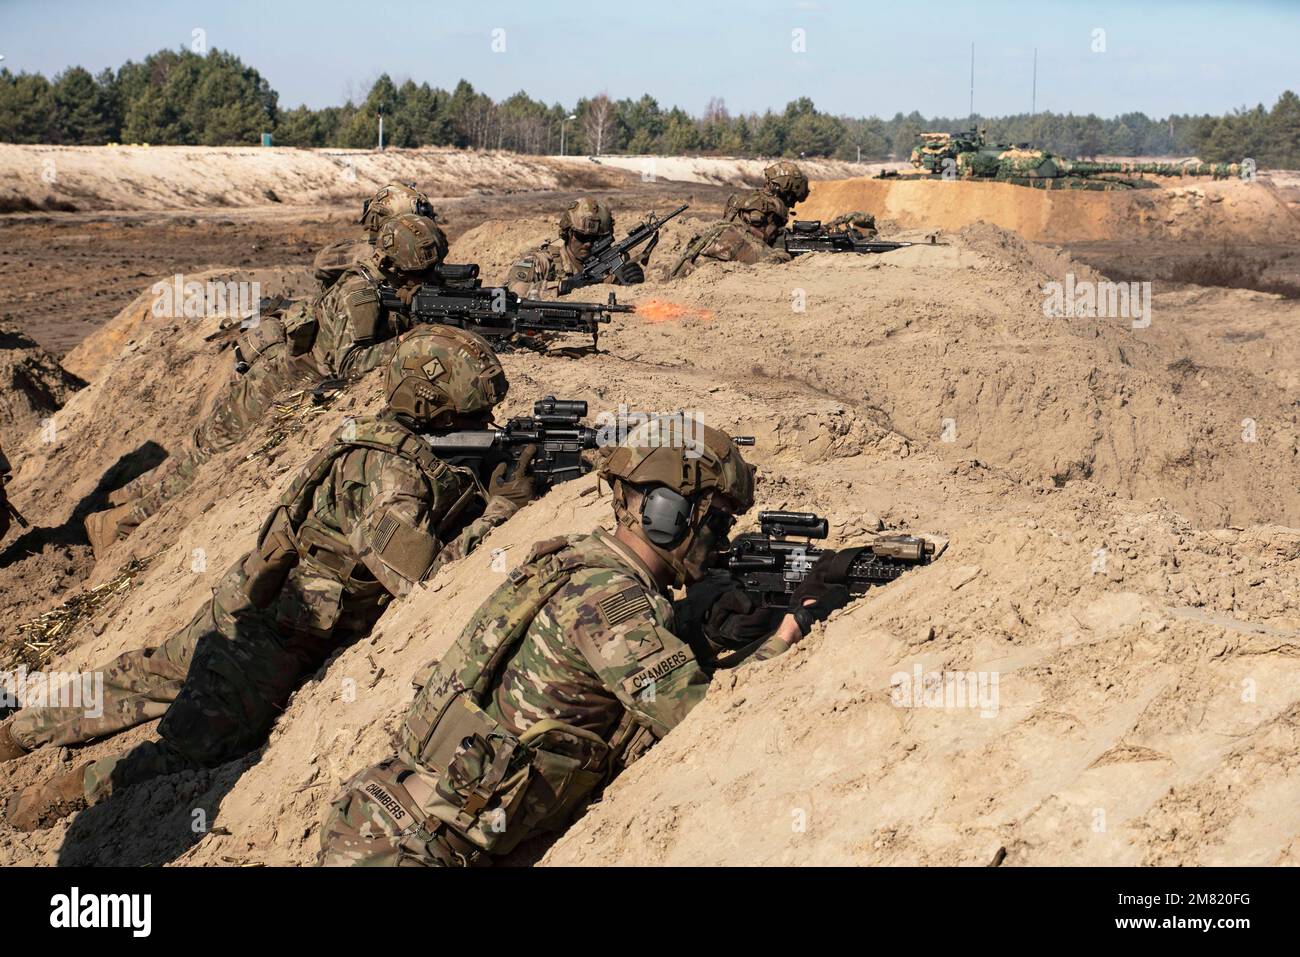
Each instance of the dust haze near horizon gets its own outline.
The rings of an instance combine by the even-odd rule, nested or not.
[[[792,98],[810,96],[820,110],[836,114],[887,117],[916,110],[927,116],[965,116],[970,102],[970,44],[975,43],[975,112],[986,117],[1030,112],[1034,49],[1038,51],[1036,108],[1041,111],[1118,114],[1220,113],[1261,103],[1269,107],[1284,89],[1296,87],[1294,50],[1300,47],[1300,10],[1284,2],[1203,0],[1132,7],[1118,2],[1039,3],[1029,17],[1024,3],[1002,2],[937,7],[869,6],[838,0],[765,0],[709,6],[669,0],[652,7],[581,5],[567,10],[516,0],[472,4],[402,2],[370,5],[363,12],[339,2],[224,3],[67,0],[53,22],[48,4],[12,1],[0,5],[0,52],[8,69],[53,75],[75,64],[97,73],[164,48],[190,48],[199,29],[207,48],[228,49],[262,74],[279,94],[281,108],[326,106],[361,100],[380,73],[450,89],[462,77],[497,100],[518,91],[567,106],[602,91],[617,99],[651,94],[664,107],[679,106],[698,116],[712,97],[722,97],[732,113],[779,110]]]

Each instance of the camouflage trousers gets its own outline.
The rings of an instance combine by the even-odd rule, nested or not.
[[[349,778],[332,802],[327,818],[321,828],[321,847],[316,860],[317,866],[378,867],[409,866],[466,866],[489,862],[485,854],[424,811],[416,795],[433,794],[438,778],[394,756]]]
[[[186,627],[158,648],[124,654],[104,671],[120,676],[106,681],[102,717],[91,719],[78,709],[25,709],[14,716],[12,725],[18,742],[76,744],[162,716],[158,742],[144,742],[124,754],[92,762],[86,773],[86,799],[92,803],[118,790],[157,776],[191,768],[214,767],[259,747],[295,688],[341,645],[369,632],[386,604],[387,594],[377,587],[374,595],[348,595],[339,581],[319,568],[298,564],[267,608],[257,608],[247,599],[242,558],[219,580],[212,597]]]
[[[110,497],[112,504],[131,504],[132,510],[123,524],[134,527],[156,512],[165,502],[181,494],[192,485],[201,467],[215,455],[232,447],[249,433],[252,428],[264,419],[277,397],[287,389],[306,387],[327,377],[311,353],[292,357],[285,343],[273,346],[259,356],[248,369],[227,387],[216,406],[193,434],[192,446],[185,454],[172,458],[156,469],[136,478]]]

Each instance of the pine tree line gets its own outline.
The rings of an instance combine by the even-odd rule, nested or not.
[[[447,146],[547,154],[560,152],[562,134],[569,153],[713,154],[743,156],[811,156],[869,160],[906,159],[919,131],[969,129],[972,119],[897,113],[892,119],[835,116],[819,111],[808,97],[792,100],[783,111],[732,115],[718,98],[697,118],[676,107],[665,109],[651,96],[613,101],[603,94],[580,100],[571,110],[518,93],[497,102],[462,79],[452,91],[407,81],[398,87],[386,73],[374,83],[363,102],[321,109],[280,109],[277,94],[259,72],[228,52],[162,51],[94,76],[81,67],[71,67],[50,80],[41,75],[0,70],[0,141],[16,143],[89,144],[136,142],[164,145],[248,145],[267,132],[282,146],[368,148],[376,144],[376,114],[383,113],[386,144],[396,147]],[[1287,90],[1270,110],[1261,105],[1222,116],[1175,115],[1155,120],[1138,111],[1111,118],[1045,112],[976,120],[996,142],[1032,144],[1070,157],[1199,154],[1206,162],[1237,161],[1249,155],[1261,166],[1300,168],[1300,98]]]

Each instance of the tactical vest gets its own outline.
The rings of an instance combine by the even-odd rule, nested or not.
[[[421,816],[434,818],[483,851],[502,854],[533,833],[562,825],[602,784],[639,730],[628,712],[608,742],[596,733],[551,719],[538,722],[516,737],[486,711],[504,668],[522,642],[539,611],[582,568],[607,567],[626,572],[613,554],[571,548],[572,539],[561,537],[537,543],[525,561],[476,613],[459,639],[442,660],[427,667],[416,681],[419,691],[398,734],[399,756],[436,776],[435,792],[419,802]]]
[[[471,501],[486,502],[484,491],[468,470],[455,468],[441,461],[421,437],[388,418],[357,419],[347,430],[336,431],[330,444],[316,454],[300,471],[262,527],[256,547],[245,560],[246,592],[255,607],[267,607],[279,592],[289,573],[300,561],[307,560],[330,571],[354,594],[378,593],[383,590],[358,557],[344,535],[316,520],[312,510],[318,487],[329,478],[336,461],[355,449],[369,449],[395,455],[415,464],[429,485],[431,500],[441,487],[452,481],[456,497],[440,520],[437,537],[387,516],[378,523],[374,548],[381,558],[404,577],[419,583],[428,575],[439,550],[439,541],[455,524]]]

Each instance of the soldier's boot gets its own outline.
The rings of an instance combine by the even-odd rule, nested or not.
[[[84,524],[86,533],[96,559],[101,559],[109,548],[117,541],[128,536],[140,523],[140,519],[134,514],[135,506],[131,504],[124,504],[105,510],[92,513],[86,517]]]
[[[0,727],[0,762],[13,760],[30,752],[12,737],[11,722],[5,721]]]
[[[129,484],[109,493],[107,497],[107,504],[111,507],[116,507],[128,504],[140,496],[141,493],[131,485]]]
[[[6,818],[14,828],[24,831],[31,831],[50,827],[57,821],[88,806],[85,794],[85,777],[89,762],[72,771],[57,775],[44,783],[32,785],[11,796],[6,807]]]

